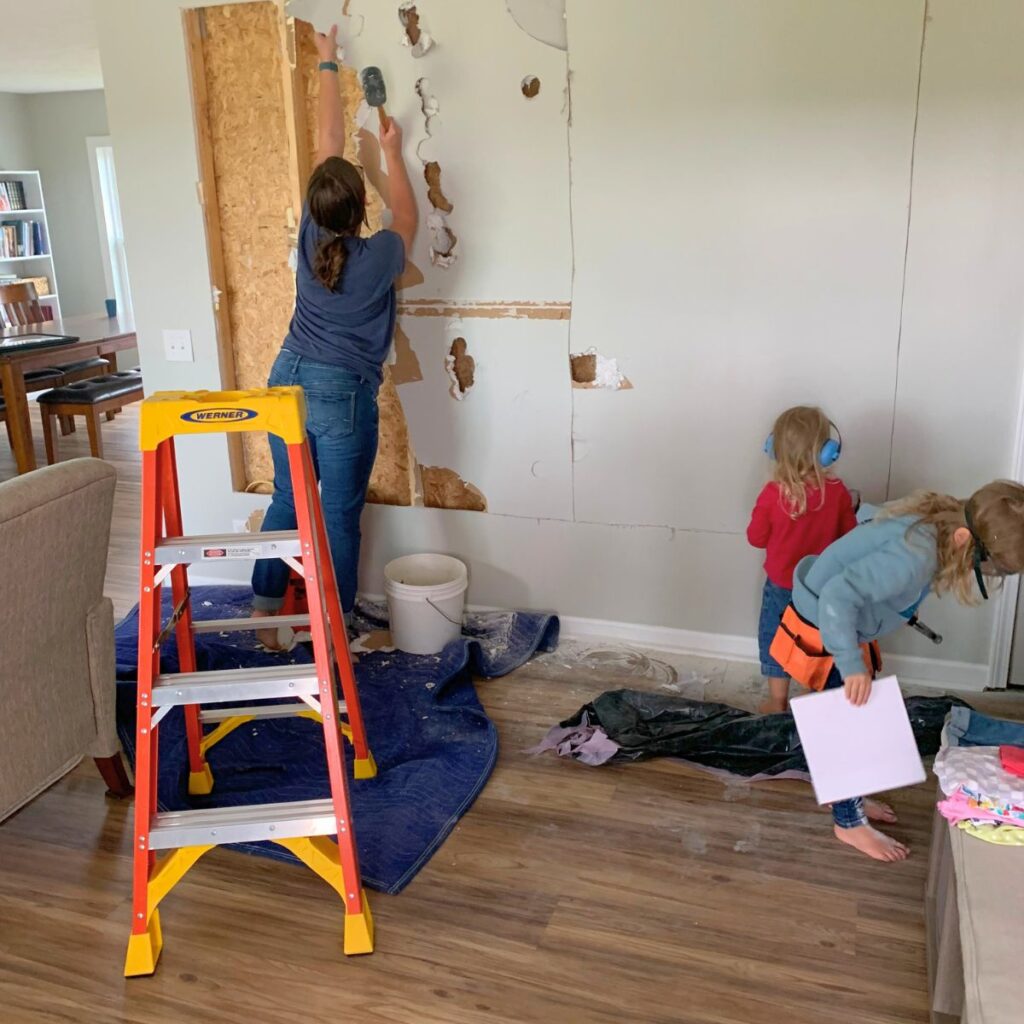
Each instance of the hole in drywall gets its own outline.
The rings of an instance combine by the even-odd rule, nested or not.
[[[592,384],[595,378],[596,370],[596,353],[570,355],[572,382],[578,384]]]
[[[415,3],[410,0],[401,4],[398,9],[398,16],[404,30],[403,44],[409,46],[413,57],[422,57],[434,44],[434,40],[423,26],[421,16]]]
[[[521,90],[524,96],[528,99],[534,98],[539,94],[541,86],[540,79],[533,75],[528,75],[521,81]]]
[[[457,237],[448,226],[443,213],[435,210],[428,214],[426,221],[431,238],[431,251],[430,255],[432,265],[447,269],[456,261],[457,257],[454,251],[458,241]]]
[[[445,362],[447,372],[452,382],[450,393],[454,399],[462,400],[474,384],[475,361],[468,353],[467,341],[462,337],[458,337],[453,340]]]
[[[428,199],[433,207],[446,213],[452,213],[453,205],[444,195],[441,184],[441,168],[439,163],[435,161],[430,161],[424,164],[424,174],[428,187]]]
[[[483,512],[487,510],[486,498],[480,490],[473,485],[465,481],[453,470],[442,467],[433,467],[421,466],[424,505],[431,508],[454,509]]]
[[[594,347],[583,353],[570,354],[570,363],[572,384],[573,388],[619,390],[632,389],[633,385],[620,371],[615,358],[607,358],[598,353]]]

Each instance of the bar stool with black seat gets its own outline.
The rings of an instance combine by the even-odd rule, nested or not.
[[[45,392],[38,397],[42,418],[47,462],[51,465],[57,462],[57,437],[53,425],[53,418],[83,416],[87,424],[91,454],[97,458],[103,458],[100,416],[143,398],[142,374],[131,372],[120,372],[73,383]]]

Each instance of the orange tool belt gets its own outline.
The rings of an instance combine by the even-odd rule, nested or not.
[[[814,690],[824,689],[834,663],[834,658],[823,646],[820,631],[797,612],[791,603],[783,615],[780,625],[769,650],[771,656],[789,676],[805,687]],[[880,671],[882,666],[881,657],[877,642],[861,644],[866,672],[873,677]]]

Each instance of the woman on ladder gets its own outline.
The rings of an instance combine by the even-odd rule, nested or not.
[[[381,127],[380,143],[388,171],[392,227],[364,238],[359,234],[366,221],[366,192],[361,170],[343,158],[346,136],[338,75],[336,25],[326,34],[316,33],[319,62],[318,154],[309,182],[298,237],[295,309],[289,330],[269,377],[268,386],[300,385],[305,392],[309,444],[320,485],[324,515],[343,610],[347,618],[354,605],[360,545],[360,520],[378,444],[377,394],[393,337],[396,315],[395,280],[402,272],[418,226],[416,202],[403,157],[401,129],[392,118]],[[274,468],[274,494],[262,526],[263,531],[295,529],[297,522],[287,452],[282,440],[269,436]],[[258,560],[253,572],[254,617],[275,615],[283,605],[290,571],[284,561]],[[278,649],[277,628],[259,631],[258,637],[267,648]]]

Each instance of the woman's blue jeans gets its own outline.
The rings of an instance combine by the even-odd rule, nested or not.
[[[315,471],[320,482],[322,508],[343,610],[347,614],[354,607],[361,537],[360,520],[378,445],[378,384],[341,367],[320,363],[282,349],[273,365],[268,386],[300,385],[304,390],[307,409],[306,427]],[[274,468],[274,494],[262,526],[263,531],[296,529],[297,521],[287,449],[281,438],[269,435]],[[275,612],[282,606],[291,569],[280,559],[257,560],[253,573],[254,609]]]

